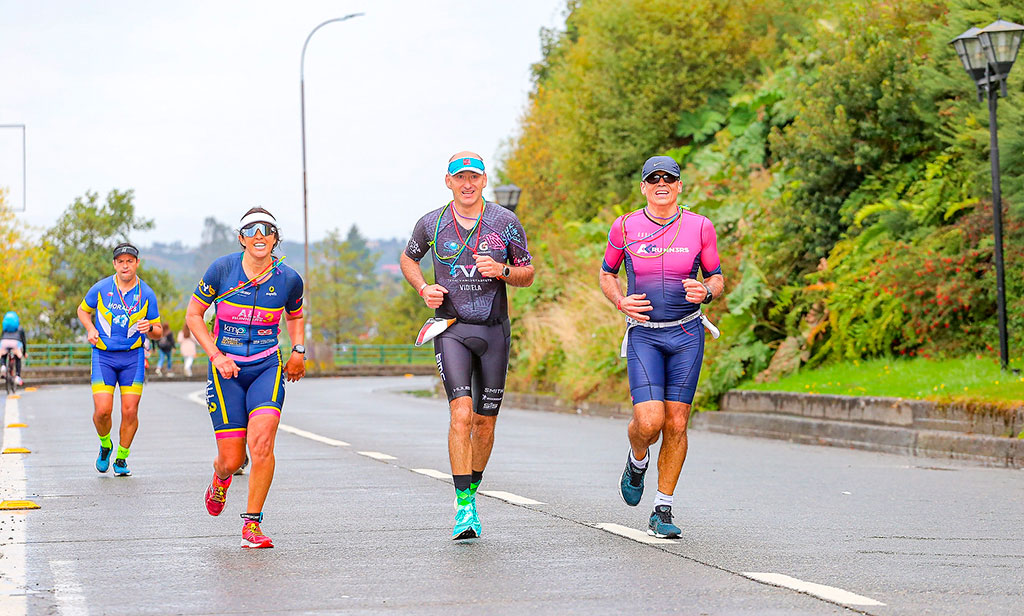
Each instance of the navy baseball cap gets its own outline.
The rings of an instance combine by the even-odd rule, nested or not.
[[[116,246],[113,251],[113,258],[115,259],[119,256],[125,254],[138,258],[139,256],[139,251],[134,245],[124,242]]]
[[[681,176],[679,164],[672,158],[668,156],[653,156],[646,161],[643,165],[641,179],[645,179],[654,172],[659,171],[666,172],[677,177]]]

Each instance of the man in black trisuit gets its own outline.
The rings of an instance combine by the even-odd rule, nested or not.
[[[524,230],[514,213],[482,198],[487,179],[482,158],[473,152],[460,152],[450,159],[444,184],[452,191],[453,201],[427,214],[418,221],[400,263],[403,273],[438,318],[455,321],[434,339],[435,360],[450,403],[449,453],[456,494],[456,511],[452,539],[473,539],[482,534],[474,498],[493,446],[495,424],[503,396],[509,356],[510,330],[506,284],[523,287],[532,285],[534,272]],[[418,261],[432,251],[435,285],[425,281]],[[475,400],[471,392],[475,380],[478,392]]]

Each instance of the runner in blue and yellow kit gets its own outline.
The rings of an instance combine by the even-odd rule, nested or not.
[[[139,250],[129,243],[120,243],[113,249],[114,276],[101,280],[92,286],[77,309],[78,318],[86,329],[89,343],[93,345],[92,358],[92,387],[94,406],[93,420],[101,442],[100,451],[95,465],[98,472],[105,473],[110,466],[113,395],[115,386],[120,386],[121,402],[121,422],[119,430],[119,444],[113,467],[116,476],[131,476],[127,463],[130,445],[138,428],[138,409],[145,377],[145,360],[143,346],[143,334],[154,340],[161,336],[162,329],[156,297],[151,288],[136,275],[139,262]]]
[[[305,374],[304,361],[302,303],[303,283],[297,272],[273,256],[272,251],[281,242],[276,221],[264,208],[252,208],[241,219],[238,240],[245,250],[215,259],[198,285],[187,310],[186,322],[196,340],[211,359],[207,388],[207,402],[216,437],[218,453],[214,463],[214,476],[206,491],[205,502],[209,514],[217,517],[223,510],[233,473],[243,465],[247,445],[252,463],[247,508],[243,515],[242,547],[269,548],[274,544],[261,530],[262,511],[275,471],[274,444],[284,398],[284,380],[297,381]],[[285,365],[278,344],[279,324],[283,314],[293,346]],[[207,330],[203,315],[211,305],[215,306],[213,335]]]

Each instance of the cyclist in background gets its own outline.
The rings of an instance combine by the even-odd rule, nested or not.
[[[21,375],[22,360],[27,353],[27,344],[24,330],[20,326],[20,320],[17,313],[9,310],[3,317],[2,326],[3,331],[0,340],[0,357],[4,357],[8,353],[13,353],[15,358],[15,381],[19,387],[24,384]],[[6,360],[0,366],[0,371],[7,371]]]

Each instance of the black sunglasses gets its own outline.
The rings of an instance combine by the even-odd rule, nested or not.
[[[667,174],[669,173],[653,173],[646,177],[644,181],[649,184],[656,185],[663,179],[669,184],[677,182],[680,178],[678,176]]]

